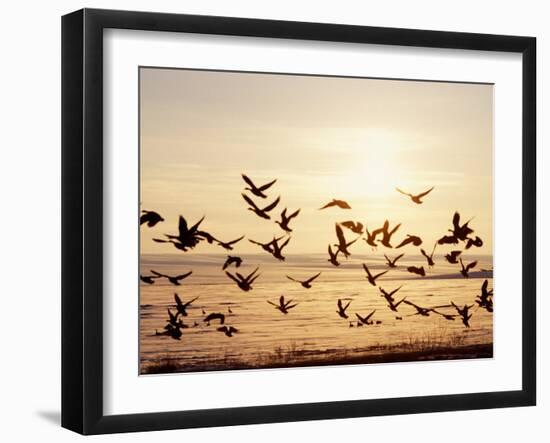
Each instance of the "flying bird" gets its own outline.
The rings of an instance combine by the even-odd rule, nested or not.
[[[276,179],[270,182],[258,187],[253,183],[251,179],[244,174],[241,174],[243,180],[247,183],[249,187],[245,187],[244,189],[249,191],[256,196],[261,198],[265,198],[268,196],[262,191],[265,191],[271,187],[277,180]]]
[[[203,320],[203,322],[205,322],[209,324],[210,322],[215,320],[219,320],[220,325],[223,325],[225,322],[225,315],[222,313],[209,313]]]
[[[276,258],[281,261],[285,261],[285,257],[282,255],[282,251],[285,246],[287,246],[291,238],[292,237],[288,237],[282,244],[280,244],[274,239],[272,243],[273,250],[272,255]]]
[[[164,278],[168,279],[170,283],[177,286],[181,285],[180,281],[188,277],[192,274],[192,271],[179,275],[173,276],[171,276],[157,272],[158,271],[151,270],[150,272],[154,274],[159,278]]]
[[[274,222],[279,225],[283,230],[289,233],[293,231],[292,230],[288,225],[291,220],[296,217],[300,213],[300,209],[299,209],[292,213],[287,216],[286,211],[287,213],[287,208],[285,208],[280,215],[282,220]]]
[[[394,295],[396,293],[403,287],[401,286],[400,286],[389,293],[381,287],[379,287],[379,291],[381,292],[381,296],[385,298],[388,302],[395,302]]]
[[[228,255],[228,256],[222,267],[222,270],[224,270],[233,264],[238,268],[241,266],[242,262],[243,261],[241,257],[236,256],[232,256]]]
[[[462,251],[457,250],[453,250],[455,251],[452,251],[448,254],[445,255],[445,258],[449,263],[454,264],[458,264],[458,258]]]
[[[222,332],[228,337],[232,337],[234,333],[238,333],[239,332],[235,327],[231,326],[223,326],[218,328],[217,327],[217,331]]]
[[[196,297],[189,301],[185,303],[184,304],[176,292],[174,296],[174,297],[176,304],[177,313],[181,314],[182,316],[186,316],[188,315],[186,311],[187,308],[195,301],[200,297]]]
[[[334,245],[338,248],[338,251],[342,252],[342,253],[347,259],[351,254],[348,249],[351,245],[357,241],[359,237],[349,242],[346,241],[342,228],[336,223],[335,224],[335,228],[338,241],[338,243]]]
[[[483,246],[483,242],[481,238],[477,236],[476,235],[475,239],[468,238],[467,241],[467,245],[466,243],[465,249],[470,249],[472,246],[479,247]]]
[[[484,308],[489,312],[493,312],[493,302],[492,298],[493,294],[493,290],[488,290],[488,280],[484,280],[481,289],[481,294],[476,297],[476,302],[480,307]]]
[[[453,235],[444,235],[444,236],[440,238],[437,242],[439,245],[452,244],[458,244],[458,239]]]
[[[305,281],[301,281],[293,278],[287,275],[286,277],[290,280],[301,284],[304,288],[308,289],[312,287],[311,285],[311,281],[312,282],[321,275],[321,272],[319,272]]]
[[[337,260],[337,256],[340,251],[339,248],[338,250],[337,248],[335,253],[333,253],[330,243],[328,246],[328,250],[329,258],[327,261],[328,261],[335,266],[339,266],[340,264]]]
[[[368,281],[371,285],[376,286],[376,279],[388,272],[388,270],[382,272],[374,275],[370,272],[369,268],[364,264],[363,263],[363,268],[365,271],[367,275],[366,277]]]
[[[405,246],[409,244],[411,244],[415,246],[419,246],[423,243],[420,237],[408,234],[407,233],[407,237],[397,246],[396,245],[396,249],[398,249]]]
[[[142,214],[140,217],[140,225],[142,225],[146,223],[148,227],[153,227],[160,222],[164,221],[164,218],[154,211],[142,210]]]
[[[245,277],[238,272],[234,275],[227,271],[225,271],[226,275],[234,281],[235,281],[240,289],[246,292],[253,289],[251,285],[261,274],[256,274],[259,269],[258,267],[253,271],[249,275]]]
[[[384,254],[387,264],[390,268],[395,268],[397,267],[396,262],[405,255],[403,254],[401,254],[396,257],[392,260],[385,254]]]
[[[208,233],[198,229],[205,217],[203,216],[199,221],[189,228],[187,223],[184,217],[180,215],[179,217],[178,230],[178,235],[168,234],[164,234],[169,240],[157,239],[152,239],[157,242],[171,243],[178,249],[185,251],[192,249],[202,240],[207,240],[210,244],[214,241],[213,237]]]
[[[372,233],[366,228],[365,229],[365,233],[367,236],[367,238],[363,238],[364,241],[374,249],[375,247],[376,249],[378,245],[376,242],[377,233],[376,232]]]
[[[417,204],[422,204],[421,198],[422,198],[429,194],[434,188],[435,187],[433,187],[428,190],[422,193],[415,195],[403,191],[398,188],[396,188],[397,191],[402,194],[410,197],[413,202]]]
[[[168,316],[169,314],[168,324],[173,326],[176,327],[180,328],[184,326],[182,321],[178,319],[179,312],[176,312],[176,314],[173,314],[170,309],[171,308],[167,308]]]
[[[215,240],[218,244],[220,246],[227,250],[233,250],[233,245],[244,239],[245,236],[244,235],[234,240],[226,242],[216,239]]]
[[[423,266],[420,267],[410,266],[406,268],[408,272],[416,274],[421,276],[425,276],[426,274]]]
[[[182,335],[182,332],[180,327],[178,327],[174,326],[169,323],[165,327],[163,332],[159,332],[155,329],[155,335],[158,336],[164,336],[162,335],[169,336],[176,340],[180,340]]]
[[[249,242],[256,245],[260,246],[263,250],[271,254],[273,254],[274,250],[273,245],[279,241],[284,237],[284,235],[276,238],[275,237],[270,241],[266,243],[259,242],[251,239],[249,239]]]
[[[333,199],[332,201],[324,205],[323,207],[319,208],[319,210],[325,209],[327,208],[336,206],[342,209],[351,209],[351,207],[347,202],[343,200]]]
[[[286,315],[287,314],[289,309],[293,308],[298,305],[298,303],[292,304],[290,304],[294,301],[291,299],[287,301],[285,301],[284,295],[281,295],[279,299],[279,304],[274,303],[268,300],[267,303],[271,304],[273,306],[282,313]]]
[[[462,258],[460,258],[461,271],[460,271],[462,275],[466,278],[470,277],[469,276],[469,271],[474,268],[477,264],[477,261],[474,261],[470,263],[465,266],[462,260]]]
[[[363,234],[363,230],[364,228],[363,224],[359,222],[349,221],[345,221],[340,223],[343,226],[349,229],[353,232],[360,235]]]
[[[430,255],[427,254],[425,250],[421,248],[420,251],[423,256],[427,259],[428,265],[430,267],[434,266],[435,264],[433,258],[436,247],[437,246],[437,242],[436,242],[433,247],[432,251]]]
[[[456,211],[453,216],[453,221],[452,219],[453,226],[452,232],[454,237],[461,241],[466,241],[469,235],[475,232],[468,225],[472,219],[468,220],[467,222],[461,225],[460,222],[460,214]]]
[[[154,275],[152,276],[144,275],[140,275],[139,277],[142,282],[149,284],[154,284],[154,280],[160,277]]]
[[[375,310],[374,310],[364,317],[361,316],[357,313],[355,313],[355,314],[359,321],[361,325],[372,325],[373,323],[370,319],[374,314],[377,311]]]
[[[258,208],[258,206],[253,202],[251,198],[244,194],[241,194],[244,200],[251,206],[247,209],[253,212],[260,217],[266,219],[270,220],[270,216],[267,213],[275,208],[278,204],[280,200],[280,196],[271,203],[262,209]]]
[[[390,221],[386,220],[382,228],[377,229],[372,232],[372,235],[376,238],[377,235],[381,233],[383,236],[382,240],[380,242],[382,245],[388,248],[392,248],[392,245],[390,243],[391,238],[399,228],[401,225],[401,223],[397,224],[392,230],[389,230],[389,222]]]
[[[349,301],[344,307],[341,299],[338,299],[337,305],[338,309],[337,311],[336,311],[339,316],[344,319],[348,319],[348,316],[346,312],[347,309],[351,303],[351,301]]]
[[[466,304],[461,308],[451,301],[451,305],[455,308],[462,321],[464,325],[465,326],[469,328],[470,327],[469,320],[470,320],[472,316],[473,315],[469,313],[469,310],[475,305],[466,305]]]

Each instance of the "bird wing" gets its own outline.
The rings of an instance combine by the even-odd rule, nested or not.
[[[256,204],[255,204],[251,198],[250,198],[245,194],[243,193],[241,194],[243,198],[250,206],[256,210],[260,210],[259,209]]]
[[[159,277],[167,277],[167,276],[156,271],[152,270],[150,270],[150,272]]]
[[[238,329],[232,326],[229,327],[229,332],[237,333],[239,332]]]
[[[390,236],[390,237],[398,230],[401,225],[401,223],[397,224],[389,233],[388,231],[388,236]]]
[[[477,264],[477,261],[476,261],[469,263],[466,267],[466,271],[470,271],[469,270],[474,268]]]
[[[371,274],[369,269],[368,268],[368,267],[364,264],[362,265],[364,269],[368,276],[368,277],[372,278],[372,274]]]
[[[297,306],[300,303],[294,303],[296,304],[289,305],[285,305],[285,309],[291,309]]]
[[[279,307],[279,305],[272,302],[268,300],[267,299],[267,303],[268,303],[273,306],[277,308]]]
[[[394,258],[393,263],[395,264],[398,260],[404,256],[404,253],[401,254]]]
[[[334,200],[334,202],[339,208],[344,209],[351,209],[351,207],[346,201],[340,200]]]
[[[182,304],[182,302],[178,294],[176,293],[174,294],[174,298],[176,302],[176,303],[178,306]]]
[[[407,196],[412,197],[412,194],[406,192],[401,190],[402,189],[396,188],[395,188],[398,192],[402,194]]]
[[[433,187],[428,190],[422,193],[417,195],[416,197],[419,198],[421,198],[429,194],[434,188],[435,187]]]
[[[400,248],[412,242],[413,241],[410,237],[405,239],[397,246],[396,245],[396,249]]]
[[[241,175],[243,179],[251,188],[256,189],[257,189],[255,185],[250,178],[245,175],[246,174],[241,174]]]
[[[239,283],[241,283],[241,281],[232,274],[230,272],[226,271],[225,270],[226,275],[236,282]]]
[[[278,204],[280,200],[280,195],[276,200],[264,208],[263,207],[262,212],[268,212],[275,208]]]
[[[313,276],[304,282],[306,283],[310,283],[320,276],[321,274],[321,272],[319,272],[319,273]]]
[[[204,220],[205,216],[202,217],[202,218],[189,229],[189,233],[195,233],[197,230],[199,226],[202,222]]]
[[[355,313],[356,317],[363,323],[366,322],[366,319],[362,317],[357,313]]]
[[[402,287],[403,286],[399,286],[399,287],[390,292],[389,294],[390,298],[392,296],[399,291]]]
[[[245,236],[244,235],[236,239],[225,243],[225,244],[230,245],[232,245],[242,240]]]
[[[301,209],[296,210],[294,213],[293,213],[288,216],[288,220],[289,220],[295,217],[299,214]]]
[[[264,191],[271,187],[277,180],[278,179],[276,179],[272,181],[259,187],[258,190],[263,191]]]
[[[365,317],[366,322],[367,321],[373,316],[376,311],[377,310],[373,310],[372,312]]]
[[[340,222],[341,225],[349,229],[354,229],[356,225],[356,223],[352,221],[343,221],[345,222]]]
[[[342,308],[342,312],[343,311],[345,312],[350,305],[351,303],[351,301],[350,301]]]
[[[338,299],[337,304],[339,310],[341,311],[343,310],[342,301],[341,299]]]
[[[184,304],[185,309],[186,308],[188,307],[195,301],[200,297],[198,296],[189,301]]]
[[[287,278],[292,281],[296,282],[301,283],[301,282],[287,275],[286,276]]]
[[[189,272],[179,275],[175,276],[174,278],[177,280],[181,280],[186,278],[192,274],[192,271],[189,271]]]
[[[388,270],[384,271],[373,276],[373,279],[376,279],[381,276],[388,272]]]
[[[335,226],[336,234],[340,245],[345,245],[346,243],[345,237],[343,231],[340,226],[336,223]]]
[[[320,210],[331,207],[336,205],[337,204],[333,201],[332,201],[319,208],[319,210]]]
[[[180,236],[180,237],[184,237],[187,234],[188,230],[188,226],[186,221],[184,217],[180,215],[179,218],[178,229]]]
[[[429,258],[429,257],[425,251],[425,250],[421,248],[420,251],[423,256],[427,258]]]
[[[259,269],[259,267],[258,267],[248,275],[245,280],[249,281]]]
[[[390,260],[388,256],[385,253],[384,256],[388,264],[394,264],[394,261]]]

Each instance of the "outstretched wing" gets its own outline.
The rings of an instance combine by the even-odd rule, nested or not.
[[[186,308],[188,307],[195,301],[200,297],[198,296],[189,301],[184,304],[185,309]]]
[[[402,194],[407,196],[412,197],[412,194],[406,192],[401,190],[402,189],[396,188],[395,188],[398,192]]]
[[[299,214],[301,209],[296,210],[294,213],[293,213],[288,216],[288,220],[289,220],[295,217]]]
[[[470,271],[469,270],[474,268],[477,264],[477,261],[476,261],[469,263],[466,267],[466,271]]]
[[[236,282],[236,283],[240,283],[240,280],[232,274],[230,272],[226,271],[225,270],[226,275]]]
[[[364,264],[362,264],[363,268],[367,274],[369,278],[372,278],[372,275],[370,271],[366,265]]]
[[[276,200],[264,208],[263,207],[262,212],[268,212],[275,208],[278,204],[280,200],[280,195]]]
[[[373,316],[376,311],[377,310],[373,310],[372,312],[365,317],[365,321],[367,321]]]
[[[255,185],[250,178],[245,175],[246,174],[241,174],[241,175],[243,179],[251,188],[256,189],[257,189]]]
[[[260,191],[264,191],[271,187],[277,180],[278,179],[276,179],[272,181],[266,184],[265,184],[258,188]]]
[[[428,190],[422,193],[417,195],[417,198],[421,198],[429,194],[429,193],[435,188],[433,187]]]
[[[256,210],[260,210],[259,209],[256,205],[252,200],[252,199],[247,196],[247,195],[243,193],[241,194],[243,198],[250,206]]]
[[[189,233],[195,233],[197,230],[199,226],[202,222],[204,220],[205,216],[203,216],[198,222],[189,229]]]
[[[376,279],[381,276],[388,272],[388,270],[384,271],[373,276],[374,279]]]
[[[232,245],[242,240],[245,236],[244,235],[236,239],[225,243],[225,244],[230,245]]]
[[[346,242],[344,234],[342,229],[336,222],[335,226],[336,234],[340,245],[346,245]]]
[[[175,301],[178,306],[182,304],[182,302],[180,298],[176,292],[174,295],[174,297]]]
[[[319,273],[313,276],[307,280],[306,281],[305,283],[310,283],[320,276],[321,274],[321,272],[319,272]]]
[[[192,274],[192,271],[189,271],[189,272],[173,277],[177,280],[181,280],[186,278]]]
[[[167,277],[167,276],[156,271],[152,270],[149,271],[158,277]]]
[[[301,283],[301,282],[287,275],[286,276],[287,278],[292,281],[296,282]]]

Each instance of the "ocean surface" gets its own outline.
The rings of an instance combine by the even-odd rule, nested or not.
[[[478,260],[477,266],[466,279],[459,273],[460,265],[447,264],[442,255],[434,255],[435,267],[429,268],[424,257],[408,254],[397,262],[398,266],[378,279],[376,284],[389,292],[402,286],[395,296],[396,301],[404,297],[422,307],[445,305],[453,301],[458,305],[473,304],[470,328],[466,328],[458,317],[453,322],[433,313],[428,317],[418,315],[412,305],[400,304],[397,313],[390,311],[377,286],[371,286],[361,265],[365,262],[373,274],[389,269],[381,255],[352,255],[349,259],[339,258],[341,266],[335,267],[328,263],[326,254],[288,255],[285,262],[280,262],[267,254],[243,254],[243,264],[238,269],[233,265],[226,270],[247,275],[258,266],[260,275],[249,292],[242,291],[221,269],[227,254],[202,254],[192,253],[141,255],[141,275],[151,275],[150,269],[173,276],[193,270],[192,275],[176,286],[164,279],[157,279],[154,284],[140,283],[140,362],[142,370],[167,360],[185,371],[202,370],[214,366],[231,369],[235,361],[253,366],[258,362],[273,362],[297,355],[324,356],[336,352],[351,354],[359,350],[398,348],[402,345],[429,345],[435,343],[462,346],[493,343],[493,314],[478,308],[474,301],[485,278],[492,289],[492,257],[465,253],[465,262]],[[182,329],[181,341],[154,334],[162,331],[168,319],[167,308],[175,312],[174,292],[185,302],[198,297],[188,309],[188,317],[180,317],[189,328]],[[218,331],[218,321],[212,322],[209,326],[202,320],[213,311],[226,315],[225,324],[237,328],[239,332],[230,337]],[[299,304],[284,315],[266,301],[277,303],[281,294]],[[309,290],[287,279],[285,275],[304,280],[322,271]],[[349,319],[340,318],[336,312],[338,298],[352,301],[347,311]],[[358,327],[356,313],[364,316],[376,309],[371,319],[382,323]],[[407,272],[406,266],[424,266],[428,275],[421,277]],[[438,309],[444,313],[457,314],[453,307]],[[398,253],[389,251],[392,258]]]

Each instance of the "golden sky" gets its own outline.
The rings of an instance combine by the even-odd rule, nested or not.
[[[141,228],[142,253],[179,253],[170,245],[151,242],[152,238],[176,232],[179,213],[192,223],[206,215],[201,227],[226,242],[245,234],[250,238],[266,242],[283,231],[273,222],[286,206],[292,211],[301,207],[301,214],[290,223],[294,233],[286,253],[325,253],[328,242],[334,242],[334,221],[357,220],[374,230],[388,218],[391,224],[403,223],[392,242],[399,242],[407,233],[421,236],[427,249],[450,228],[453,212],[458,209],[464,220],[474,217],[471,225],[485,242],[483,247],[471,252],[492,253],[493,86],[489,85],[219,72],[141,68],[140,76],[141,208],[157,211],[167,220],[154,228]],[[277,179],[277,183],[270,188],[264,206],[280,195],[281,203],[271,212],[273,221],[262,220],[248,210],[241,193],[245,185],[241,178],[243,171],[258,185]],[[395,191],[395,187],[417,194],[431,187],[436,186],[420,206]],[[353,210],[317,209],[334,197],[350,202]],[[260,252],[258,247],[244,241],[238,244],[238,253]],[[194,251],[224,253],[220,247],[201,244]],[[352,252],[371,252],[364,242],[352,248]]]

